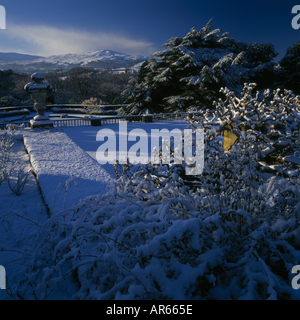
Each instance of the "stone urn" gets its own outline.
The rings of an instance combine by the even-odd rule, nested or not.
[[[31,77],[32,81],[33,82],[26,84],[24,88],[26,92],[30,94],[34,98],[35,102],[34,106],[37,112],[37,114],[31,122],[31,127],[38,127],[53,126],[53,124],[45,114],[46,105],[46,101],[48,94],[50,94],[52,90],[52,87],[50,83],[44,81],[44,76],[39,73],[34,73]]]

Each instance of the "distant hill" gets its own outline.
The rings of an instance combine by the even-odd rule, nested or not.
[[[0,53],[0,62],[6,62],[19,61],[30,60],[34,60],[39,59],[44,57],[38,56],[25,54],[13,53]]]
[[[140,55],[134,56],[109,50],[96,50],[83,53],[59,55],[55,55],[48,57],[36,57],[27,55],[31,59],[19,59],[22,55],[15,54],[18,60],[6,60],[8,61],[1,60],[1,53],[0,56],[0,69],[4,70],[11,69],[16,72],[28,73],[37,72],[46,72],[58,69],[69,69],[77,67],[89,67],[98,69],[129,68],[135,68],[136,64],[140,68],[140,64],[148,58]]]

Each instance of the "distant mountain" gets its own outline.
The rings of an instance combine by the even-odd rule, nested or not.
[[[44,57],[33,55],[24,54],[14,53],[0,53],[0,62],[6,62],[19,61],[30,60],[34,60],[39,59]]]
[[[77,67],[88,67],[98,69],[128,68],[132,68],[136,65],[140,64],[148,58],[140,55],[134,56],[121,53],[109,50],[104,50],[100,51],[96,50],[83,53],[60,55],[55,55],[44,58],[21,60],[16,61],[0,62],[0,69],[4,70],[7,69],[11,69],[17,72],[24,72],[28,73],[35,72],[46,72],[57,69],[69,69]]]

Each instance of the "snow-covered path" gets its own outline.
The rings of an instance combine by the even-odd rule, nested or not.
[[[113,180],[109,174],[91,157],[84,151],[63,132],[58,129],[34,131],[24,130],[24,144],[30,156],[32,165],[35,172],[46,203],[51,213],[54,213],[66,208],[70,207],[81,199],[99,192],[107,192],[109,184]],[[71,180],[73,176],[76,180]]]

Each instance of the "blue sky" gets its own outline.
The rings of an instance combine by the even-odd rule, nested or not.
[[[14,52],[34,54],[45,56],[56,54],[76,53],[87,51],[108,49],[130,54],[150,55],[162,49],[161,45],[173,36],[182,37],[194,26],[198,31],[213,17],[213,28],[219,28],[235,39],[248,43],[258,42],[274,44],[276,50],[279,54],[278,59],[283,57],[287,48],[300,39],[300,30],[293,30],[291,23],[293,17],[292,8],[300,2],[286,0],[282,1],[256,0],[249,1],[193,0],[94,0],[54,0],[50,1],[24,0],[1,0],[0,4],[6,8],[7,30],[0,30],[0,52]]]

